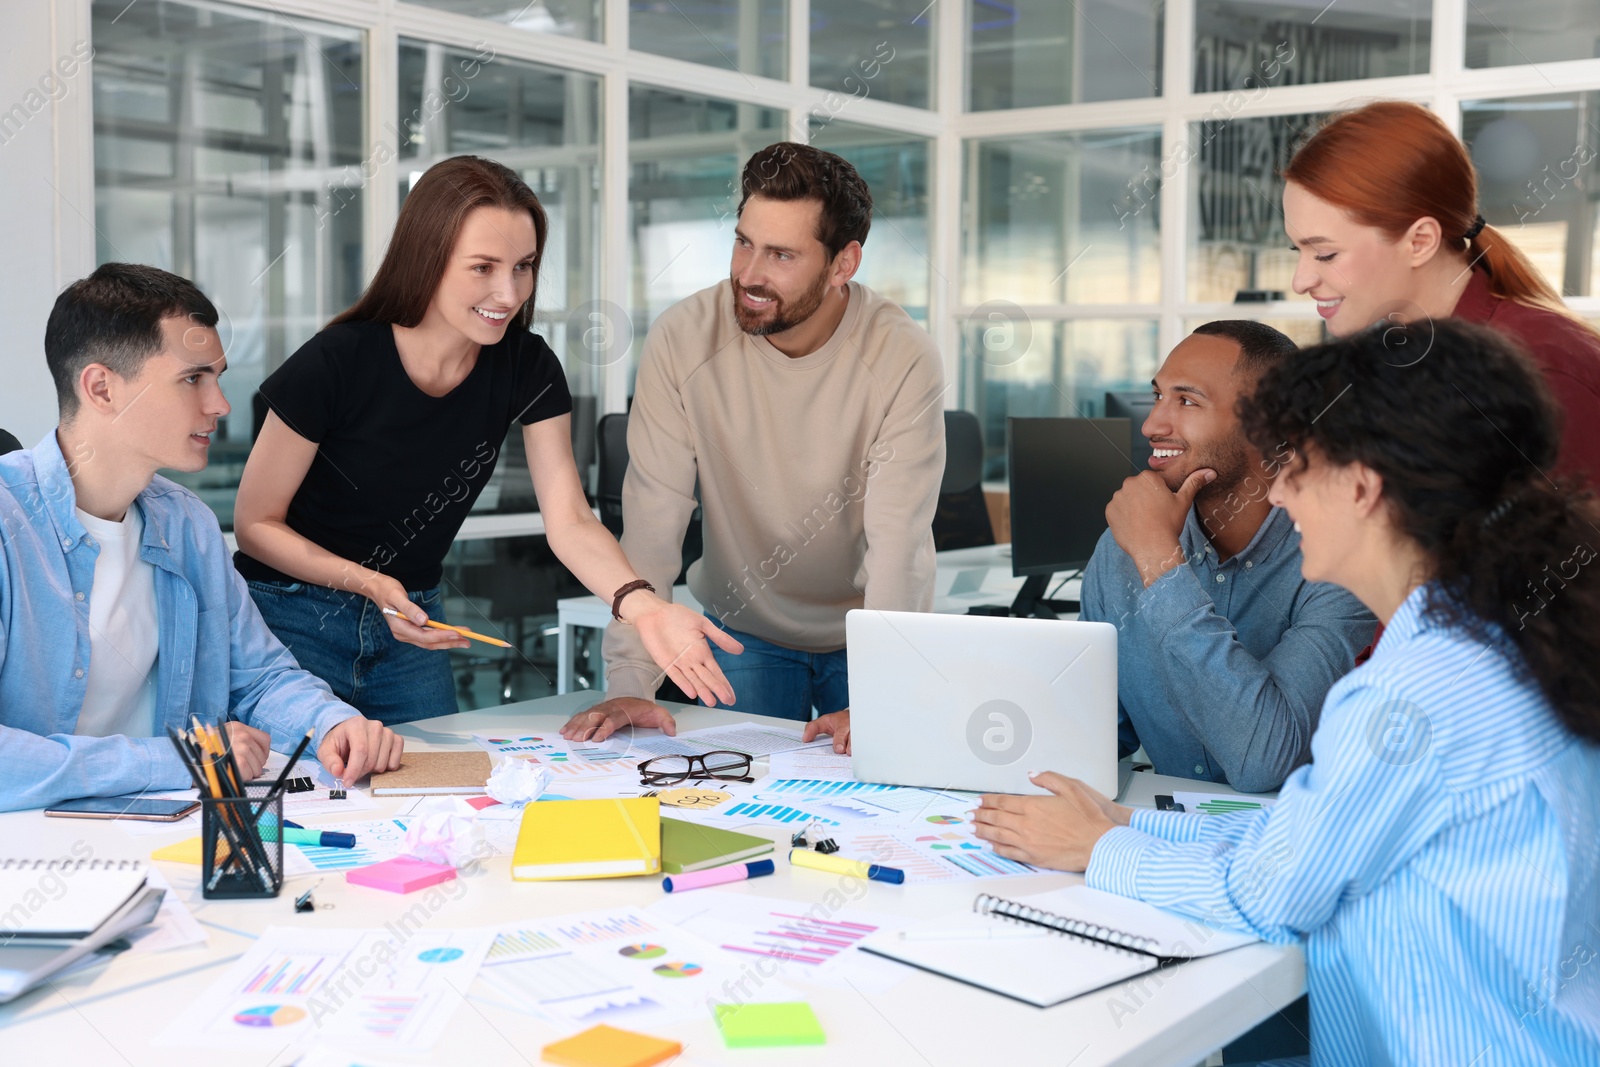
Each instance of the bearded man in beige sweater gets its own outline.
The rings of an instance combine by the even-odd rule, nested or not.
[[[629,464],[623,488],[623,550],[638,572],[666,597],[680,566],[685,530],[698,501],[703,511],[704,554],[688,571],[689,588],[731,640],[712,651],[735,691],[734,710],[806,720],[846,708],[845,614],[849,609],[930,610],[936,564],[931,526],[944,464],[942,361],[932,339],[901,308],[853,280],[873,211],[869,189],[849,162],[809,146],[785,142],[757,151],[745,165],[729,280],[688,297],[659,316],[644,345],[628,427]],[[569,739],[598,740],[627,725],[675,730],[672,715],[653,700],[663,677],[628,622],[629,595],[622,596],[604,638],[608,700],[571,718],[561,733]]]

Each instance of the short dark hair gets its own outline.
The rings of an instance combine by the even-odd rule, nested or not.
[[[163,348],[162,320],[184,315],[202,327],[215,327],[219,317],[214,304],[189,280],[147,264],[105,263],[87,277],[71,284],[59,295],[48,318],[44,342],[46,358],[57,391],[59,413],[64,420],[74,416],[79,405],[74,386],[83,368],[92,363],[101,363],[125,379],[136,377],[146,361]]]
[[[873,206],[870,190],[853,166],[841,157],[809,145],[792,142],[778,142],[758,151],[747,161],[742,174],[742,193],[738,210],[740,216],[750,196],[755,195],[778,201],[817,200],[822,207],[817,236],[832,258],[853,241],[864,244],[870,228]]]
[[[1224,337],[1235,342],[1240,347],[1241,355],[1234,371],[1257,378],[1286,357],[1299,351],[1294,341],[1275,328],[1253,320],[1215,320],[1204,324],[1193,330],[1193,334]]]
[[[1587,487],[1546,477],[1559,455],[1562,415],[1537,366],[1508,338],[1488,328],[1451,318],[1375,327],[1306,350],[1269,371],[1239,405],[1242,428],[1254,447],[1293,471],[1304,465],[1308,447],[1337,467],[1359,462],[1383,478],[1382,495],[1398,531],[1424,554],[1431,583],[1423,609],[1431,620],[1463,629],[1499,650],[1515,649],[1511,665],[1538,685],[1570,731],[1600,742],[1600,582],[1579,569],[1596,557],[1592,547],[1600,510]]]

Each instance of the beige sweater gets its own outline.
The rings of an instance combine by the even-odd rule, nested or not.
[[[624,551],[638,572],[666,596],[680,568],[683,537],[694,509],[697,478],[703,510],[704,556],[689,568],[688,585],[709,614],[731,628],[794,649],[822,653],[845,647],[845,614],[849,609],[930,610],[936,560],[931,526],[944,466],[942,362],[932,338],[896,305],[853,282],[843,320],[825,346],[807,356],[790,359],[763,338],[748,336],[735,323],[731,284],[725,280],[670,307],[654,324],[644,346],[628,428],[630,462],[623,487]],[[633,626],[612,624],[604,636],[608,696],[652,697],[663,676],[645,651]]]

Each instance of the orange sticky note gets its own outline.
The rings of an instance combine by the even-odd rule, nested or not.
[[[598,1025],[571,1037],[543,1047],[542,1056],[543,1061],[567,1067],[648,1067],[679,1055],[683,1049],[681,1043],[603,1025]]]

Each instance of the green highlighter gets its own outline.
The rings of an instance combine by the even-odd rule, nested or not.
[[[716,1004],[715,1009],[716,1019],[726,1046],[730,1048],[752,1048],[826,1044],[825,1035],[809,1004],[804,1002],[783,1002],[778,1003]]]

